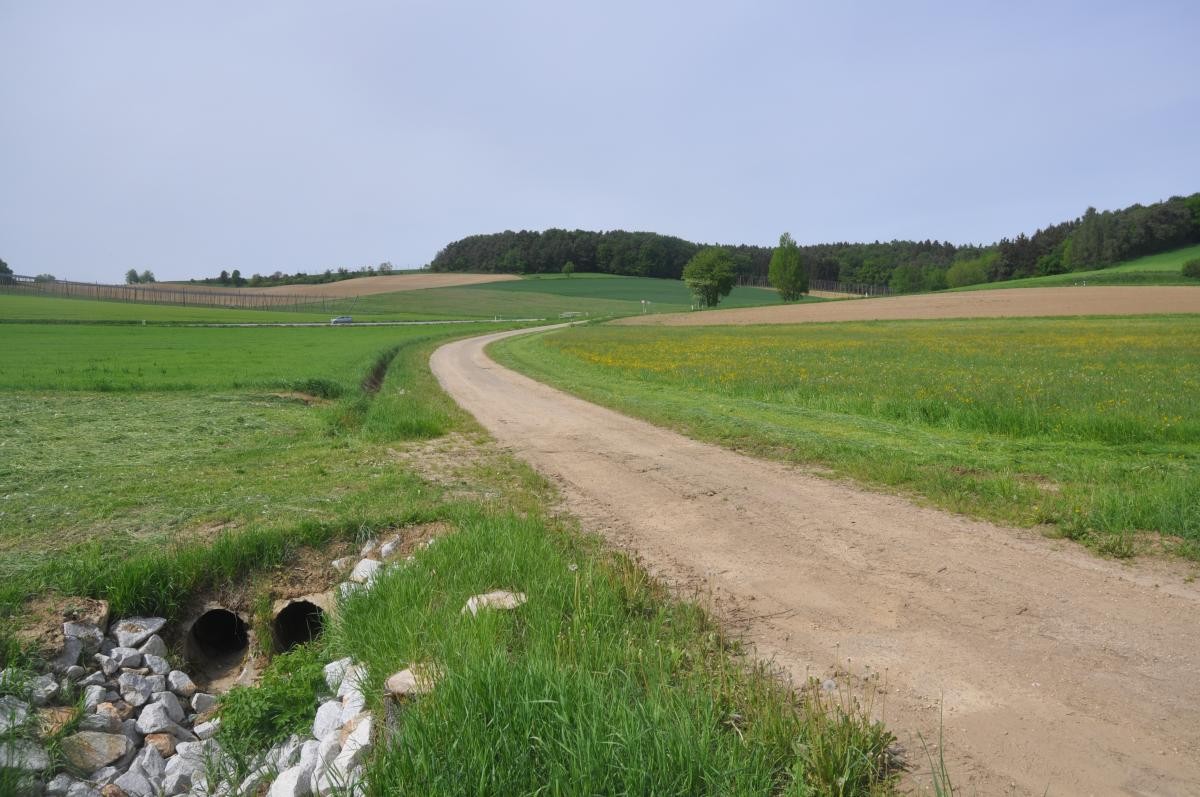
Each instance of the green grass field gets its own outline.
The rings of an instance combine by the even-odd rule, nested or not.
[[[557,275],[542,275],[515,281],[368,296],[359,298],[355,311],[380,315],[396,312],[423,312],[446,318],[460,317],[507,318],[529,317],[556,318],[563,313],[579,313],[594,317],[625,316],[648,312],[677,312],[690,310],[693,300],[683,281],[606,275],[581,274],[568,278]],[[745,307],[780,303],[776,292],[759,288],[738,287],[722,302],[721,307]]]
[[[351,390],[378,353],[405,341],[445,336],[449,331],[468,335],[476,326],[351,327],[345,326],[300,327],[198,328],[91,326],[67,326],[24,324],[1,328],[7,345],[0,354],[0,389],[109,392],[116,391],[182,391],[242,389],[303,390],[305,385],[326,384],[327,397],[335,397]]]
[[[535,793],[575,794],[886,795],[894,792],[893,776],[880,766],[892,737],[847,695],[793,694],[746,660],[698,608],[674,602],[628,559],[609,553],[550,511],[555,497],[543,480],[492,445],[439,388],[428,368],[428,353],[441,342],[476,330],[459,325],[377,328],[201,328],[35,324],[6,325],[0,359],[0,589],[0,666],[22,671],[37,653],[22,646],[21,630],[40,616],[30,605],[68,605],[77,597],[105,598],[116,616],[145,613],[177,618],[197,595],[245,594],[252,607],[271,606],[275,578],[286,580],[301,559],[327,561],[369,538],[436,521],[448,532],[407,567],[382,578],[370,594],[347,601],[326,636],[272,661],[260,686],[232,691],[222,702],[222,745],[238,755],[232,782],[240,782],[254,750],[312,723],[325,661],[348,654],[367,664],[373,687],[398,668],[416,661],[433,663],[444,676],[435,692],[400,713],[401,731],[366,761],[375,793],[405,789],[440,795]],[[530,602],[518,612],[464,618],[459,611],[468,595],[499,587],[526,591]],[[0,791],[18,789],[20,777],[0,767]],[[370,690],[379,717],[382,690]]]
[[[348,441],[388,436],[363,432],[407,423],[412,429],[394,431],[394,439],[433,437],[449,428],[457,410],[426,378],[422,361],[409,359],[433,343],[465,332],[461,327],[237,329],[15,325],[6,329],[9,345],[0,350],[0,410],[7,420],[0,435],[0,479],[6,493],[0,512],[0,582],[35,565],[52,565],[57,554],[100,540],[118,557],[126,545],[165,542],[209,526],[286,527],[310,520],[340,524],[383,523],[398,495],[411,497],[416,489],[407,473],[386,466],[386,458],[347,456]],[[393,371],[380,393],[364,398],[360,382],[380,358],[393,359]],[[325,400],[310,406],[291,392],[314,393]]]
[[[1181,273],[1182,265],[1189,260],[1200,257],[1200,245],[1139,258],[1102,269],[973,285],[953,290],[981,290],[1023,287],[1058,287],[1082,285],[1200,285],[1200,280],[1184,277]]]
[[[841,475],[913,493],[949,509],[1017,524],[1051,524],[1065,535],[1090,542],[1106,552],[1123,556],[1147,541],[1142,531],[1164,536],[1169,545],[1190,556],[1200,556],[1200,369],[1200,318],[1160,317],[816,324],[792,327],[665,329],[593,326],[506,341],[492,349],[500,361],[585,397],[701,438],[758,454],[792,461],[819,463]]]

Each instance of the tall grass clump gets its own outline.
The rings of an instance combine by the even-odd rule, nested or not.
[[[257,684],[252,687],[237,686],[221,697],[219,706],[221,722],[218,736],[224,749],[235,751],[247,759],[294,734],[303,736],[310,731],[319,699],[328,692],[323,673],[324,662],[313,645],[302,645],[288,652],[275,655]]]
[[[538,518],[476,513],[460,519],[458,532],[442,539],[402,570],[380,579],[369,594],[348,599],[329,636],[331,647],[368,665],[370,693],[381,693],[383,680],[394,671],[415,664],[438,674],[434,693],[403,706],[396,729],[367,773],[373,793],[472,794],[775,794],[788,787],[796,794],[885,794],[890,780],[879,764],[891,736],[860,712],[831,713],[817,701],[797,699],[775,680],[736,657],[707,616],[696,607],[674,602],[626,560],[602,554],[593,543],[553,531]],[[525,592],[528,602],[515,611],[461,614],[468,596],[495,589]]]

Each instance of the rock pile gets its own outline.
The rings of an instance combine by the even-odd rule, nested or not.
[[[212,717],[217,703],[215,696],[200,692],[188,674],[170,666],[167,646],[159,634],[167,622],[162,618],[132,617],[115,622],[106,630],[108,614],[104,611],[88,620],[63,623],[64,640],[62,653],[51,662],[51,672],[28,679],[6,669],[0,676],[0,711],[0,733],[26,728],[35,714],[43,737],[58,733],[75,716],[72,706],[81,701],[84,711],[74,731],[60,740],[61,754],[70,772],[88,773],[81,778],[62,773],[42,784],[42,793],[55,797],[143,797],[207,793],[207,784],[196,777],[217,752],[213,737],[220,721]],[[51,763],[45,747],[30,738],[0,742],[0,764],[35,775],[46,772]]]
[[[366,669],[347,657],[324,667],[324,678],[334,696],[320,703],[308,737],[293,736],[269,750],[241,777],[214,737],[220,725],[216,696],[199,691],[188,674],[170,666],[167,647],[159,634],[167,622],[163,618],[130,617],[107,626],[107,610],[100,617],[64,623],[64,650],[52,663],[52,672],[16,683],[15,674],[0,670],[0,739],[0,765],[43,776],[40,793],[53,797],[222,797],[265,793],[270,797],[322,797],[333,794],[356,796],[365,793],[364,762],[372,747],[375,722],[364,692]],[[337,590],[343,596],[371,589],[400,544],[398,540],[366,543],[358,559],[337,560],[333,567],[351,572]],[[74,718],[74,710],[54,703],[74,704],[80,695],[85,712],[74,731],[59,742],[68,770],[86,775],[59,774],[45,782],[44,775],[52,764],[46,749],[35,740],[12,737],[12,731],[27,727],[36,715],[45,735]],[[440,673],[433,666],[417,665],[389,676],[384,689],[395,700],[411,699],[432,691]],[[496,591],[470,597],[461,612],[473,615],[482,610],[513,610],[527,601],[523,593]]]

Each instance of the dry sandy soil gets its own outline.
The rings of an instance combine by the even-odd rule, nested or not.
[[[736,325],[907,319],[1100,315],[1123,315],[1200,312],[1200,287],[1180,286],[1150,286],[1138,287],[1107,286],[1097,287],[1025,288],[898,296],[813,304],[782,305],[688,313],[635,316],[615,322],[620,324],[689,326],[698,325]]]
[[[356,278],[332,283],[312,285],[285,285],[261,288],[233,288],[224,286],[198,285],[183,283],[162,283],[157,285],[163,290],[185,290],[192,291],[235,292],[247,294],[290,295],[313,297],[341,298],[412,290],[482,284],[486,283],[519,279],[517,275],[503,274],[477,274],[420,272],[412,274],[399,274]],[[152,290],[156,286],[137,286],[143,290]]]
[[[653,573],[704,595],[726,623],[795,678],[845,672],[864,690],[885,691],[884,716],[919,769],[907,777],[912,785],[927,783],[918,733],[937,744],[940,706],[944,706],[947,760],[964,795],[1200,795],[1200,585],[1187,581],[1188,566],[1147,560],[1127,565],[1099,559],[1074,544],[956,516],[699,442],[577,399],[496,365],[483,351],[488,343],[517,331],[449,343],[436,351],[430,364],[444,388],[505,445],[559,485],[567,508],[588,527],[638,555]],[[921,301],[1006,302],[990,292],[949,297],[914,297]],[[828,306],[854,313],[874,302],[861,301]],[[824,308],[788,307],[787,313]]]

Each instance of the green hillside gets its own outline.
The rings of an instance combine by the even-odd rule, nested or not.
[[[1200,285],[1200,280],[1184,277],[1181,273],[1182,264],[1192,259],[1200,258],[1200,244],[1168,252],[1136,258],[1102,269],[1074,272],[967,286],[953,290],[984,290],[1029,287],[1055,287],[1083,285]]]

